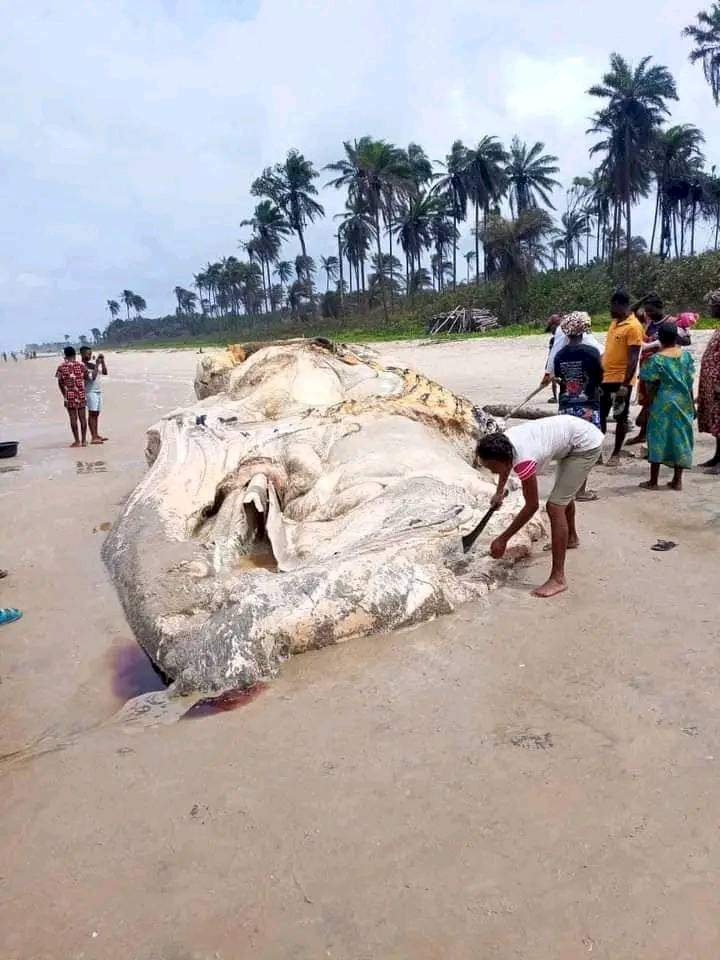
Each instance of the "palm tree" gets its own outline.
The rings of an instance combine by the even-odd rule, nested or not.
[[[686,27],[683,32],[684,36],[688,37],[694,41],[695,47],[691,52],[689,58],[692,63],[701,62],[706,80],[710,86],[715,104],[720,106],[720,2],[713,2],[708,12],[702,11],[696,16],[697,24]]]
[[[268,298],[268,292],[271,286],[270,265],[278,259],[283,239],[289,235],[292,231],[290,226],[279,207],[270,200],[264,200],[256,205],[253,218],[241,221],[241,226],[251,226],[254,232],[251,242],[244,244],[252,259],[256,257],[261,266],[266,306],[266,311],[269,307]]]
[[[320,268],[326,275],[326,294],[329,290],[330,281],[337,279],[339,267],[339,260],[337,256],[331,255],[327,257],[321,256],[320,261]]]
[[[327,165],[325,169],[336,172],[340,175],[327,185],[348,189],[350,202],[359,202],[373,220],[377,250],[378,262],[382,271],[382,259],[380,217],[384,216],[386,223],[391,224],[393,204],[414,192],[415,188],[406,154],[394,145],[366,136],[359,140],[343,142],[345,155],[341,160]],[[388,316],[385,285],[381,284],[384,316],[387,322]]]
[[[420,145],[411,142],[408,146],[406,156],[410,177],[415,187],[417,193],[428,183],[433,179],[433,171],[432,164],[424,150]]]
[[[142,311],[146,309],[147,305],[145,300],[139,295],[133,294],[132,301],[132,306],[135,311],[137,319],[141,317]]]
[[[430,289],[433,284],[432,278],[429,271],[424,267],[420,267],[413,273],[412,277],[410,291],[412,293]]]
[[[345,213],[336,216],[343,218],[339,228],[341,250],[347,258],[350,265],[350,278],[354,266],[356,279],[356,289],[358,293],[365,290],[365,263],[371,243],[375,235],[375,225],[362,199],[353,199],[349,198]]]
[[[116,300],[112,299],[108,299],[106,302],[106,307],[111,317],[111,321],[117,318],[119,314],[120,310],[120,305]]]
[[[466,261],[467,269],[467,275],[466,279],[469,286],[470,280],[470,267],[471,263],[475,260],[476,256],[475,251],[468,251],[463,255]]]
[[[690,124],[680,124],[657,132],[652,148],[651,163],[657,186],[654,220],[650,248],[652,253],[658,219],[660,223],[660,255],[664,258],[670,254],[672,234],[676,232],[676,220],[683,201],[689,198],[692,191],[691,185],[697,178],[704,160],[701,150],[705,137],[698,128]],[[681,227],[681,247],[684,232]]]
[[[481,234],[479,212],[482,207],[483,213],[483,227],[486,223],[491,203],[498,203],[506,188],[505,166],[510,158],[495,136],[485,136],[478,142],[477,147],[466,149],[464,173],[467,185],[468,196],[474,206],[475,212],[475,282],[479,285],[479,247]]]
[[[304,233],[307,224],[324,215],[324,209],[314,198],[318,192],[313,182],[318,175],[311,161],[307,160],[298,150],[290,150],[284,163],[265,169],[260,177],[255,180],[251,187],[251,193],[255,196],[267,197],[277,205],[284,215],[291,229],[297,234],[303,257],[307,257]]]
[[[421,269],[421,260],[423,252],[431,247],[433,240],[432,224],[439,210],[443,205],[442,200],[432,193],[425,193],[407,199],[399,208],[394,228],[406,258],[406,282],[409,290],[413,291],[417,286],[412,282],[415,271]]]
[[[453,290],[456,286],[457,272],[457,239],[458,235],[457,222],[466,220],[468,195],[468,184],[466,174],[467,151],[462,141],[456,140],[452,145],[450,153],[442,165],[446,171],[446,175],[441,177],[434,186],[433,190],[445,195],[448,200],[448,206],[451,212],[454,230],[452,248],[452,268]]]
[[[98,328],[91,328],[91,333],[93,337],[95,344],[99,344],[102,338],[102,331]]]
[[[548,259],[543,242],[553,229],[552,219],[546,211],[532,208],[525,210],[517,219],[507,220],[497,215],[491,216],[485,231],[484,238],[489,253],[498,266],[503,281],[505,314],[510,323],[516,319],[520,300],[526,288],[530,275]]]
[[[580,210],[569,210],[561,216],[561,227],[558,238],[562,240],[563,248],[565,269],[580,263],[580,253],[583,239],[587,231],[587,216]]]
[[[702,206],[702,211],[703,215],[712,225],[714,229],[714,250],[718,252],[720,241],[720,178],[716,174],[716,167],[712,166],[711,173],[707,178],[704,200]]]
[[[293,266],[290,261],[280,260],[275,263],[274,270],[275,275],[278,277],[281,285],[287,285],[293,275]]]
[[[608,101],[597,114],[591,132],[605,132],[610,135],[604,145],[612,166],[618,192],[624,204],[626,236],[632,237],[632,200],[648,189],[642,175],[647,173],[650,163],[650,152],[656,132],[664,116],[669,114],[667,100],[678,99],[675,83],[667,67],[650,64],[652,57],[644,57],[635,69],[620,54],[612,53],[610,60],[610,70],[604,75],[601,83],[590,88],[588,94]],[[625,282],[630,285],[631,245],[627,243],[625,254]]]
[[[127,314],[127,319],[129,322],[130,316],[130,308],[134,306],[134,302],[135,294],[130,290],[124,289],[120,297],[120,301],[126,306]]]
[[[434,272],[438,282],[438,290],[444,290],[445,278],[447,272],[445,268],[445,258],[447,250],[457,242],[458,235],[451,216],[452,211],[444,204],[440,203],[436,209],[430,225],[435,248],[433,259],[436,268]]]
[[[505,171],[509,192],[511,212],[519,216],[528,209],[538,206],[538,199],[554,210],[549,193],[561,184],[552,176],[559,172],[556,156],[544,154],[545,144],[537,141],[529,150],[526,143],[521,142],[516,135],[511,142],[509,158]]]

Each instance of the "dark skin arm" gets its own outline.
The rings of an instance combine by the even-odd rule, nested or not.
[[[96,358],[96,364],[99,371],[102,375],[107,375],[108,371],[106,366],[105,359],[103,354],[98,354]]]
[[[63,398],[64,402],[66,402],[66,394],[63,386],[61,382],[59,377],[58,376],[57,381],[58,387]]]
[[[522,508],[504,532],[491,542],[490,551],[492,557],[498,559],[504,555],[509,541],[518,531],[522,529],[537,511],[539,506],[539,494],[537,477],[533,476],[522,482],[522,489],[525,502]],[[507,478],[507,474],[499,477],[498,490],[492,500],[493,504],[498,496],[504,496],[504,488]]]
[[[630,347],[628,353],[628,362],[622,388],[628,390],[636,371],[639,360],[641,347],[640,345]]]

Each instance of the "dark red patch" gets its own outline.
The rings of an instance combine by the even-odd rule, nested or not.
[[[168,685],[163,676],[139,645],[133,643],[127,646],[114,648],[110,651],[113,672],[112,677],[113,690],[116,696],[124,702],[145,693],[164,690]]]
[[[207,698],[199,701],[195,704],[184,714],[183,719],[212,716],[217,714],[234,710],[247,705],[259,696],[265,688],[265,684],[259,682],[248,688],[231,690],[225,692],[214,698]]]

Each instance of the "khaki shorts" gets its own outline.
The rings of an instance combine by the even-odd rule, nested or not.
[[[558,463],[554,486],[548,498],[548,503],[560,506],[566,506],[573,500],[599,459],[603,448],[600,446],[592,450],[584,452],[572,453]]]

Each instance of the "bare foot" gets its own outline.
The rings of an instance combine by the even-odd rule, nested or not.
[[[575,549],[579,548],[580,544],[580,539],[577,536],[573,537],[569,537],[567,544],[567,549]]]
[[[639,487],[643,489],[657,491],[659,488],[657,483],[653,483],[649,481],[639,483]]]
[[[700,468],[707,468],[720,467],[720,460],[718,460],[713,457],[709,460],[705,462],[696,465]]]
[[[109,438],[102,436],[99,435],[98,438],[100,441],[104,442],[108,440],[109,440]]]
[[[552,597],[563,592],[567,589],[567,585],[565,581],[561,581],[551,578],[545,583],[531,592],[533,596],[541,598],[547,598]]]
[[[88,444],[87,441],[82,441],[81,446],[83,447],[87,447]]]
[[[79,441],[75,441],[69,446],[72,448],[79,448],[81,445]]]
[[[587,490],[582,493],[575,496],[575,500],[578,502],[593,502],[599,499],[597,492]]]
[[[99,437],[92,440],[91,439],[91,444],[95,445],[97,444],[101,444],[104,442],[101,437],[100,439]]]
[[[682,491],[682,480],[678,483],[673,481],[669,481],[666,485],[669,489],[680,492]]]
[[[611,467],[615,467],[620,465],[620,459],[619,455],[613,454],[606,462],[605,466]]]

